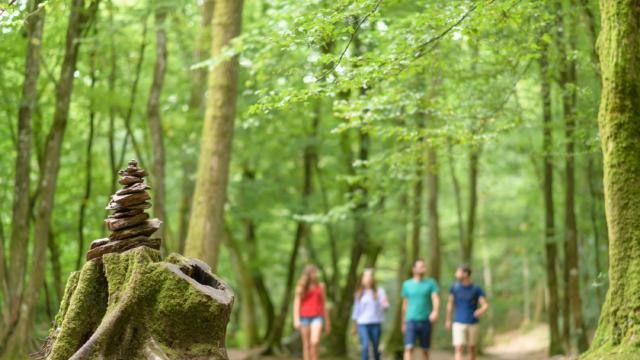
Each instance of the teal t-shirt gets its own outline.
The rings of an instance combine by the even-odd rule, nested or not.
[[[406,320],[422,321],[428,319],[433,307],[431,295],[438,292],[439,290],[438,286],[434,280],[430,278],[424,278],[420,281],[415,281],[414,278],[404,281],[401,293],[403,298],[408,300],[406,315]]]

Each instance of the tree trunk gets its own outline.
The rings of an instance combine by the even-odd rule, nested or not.
[[[453,186],[455,202],[456,206],[457,224],[459,240],[461,249],[464,248],[464,235],[463,214],[461,194],[460,186],[458,178],[455,170],[455,166],[453,152],[453,148],[452,144],[448,141],[448,158],[451,180]]]
[[[429,260],[428,262],[429,268],[428,275],[440,283],[441,274],[440,232],[438,206],[439,186],[438,163],[437,152],[434,146],[429,146],[427,156],[426,168],[427,202],[428,232],[429,238]]]
[[[463,255],[463,262],[472,265],[473,255],[474,232],[475,228],[477,204],[477,192],[478,170],[480,151],[479,145],[471,145],[468,154],[469,158],[468,189],[468,193],[467,208],[468,212],[466,222],[466,228],[464,237],[462,253]]]
[[[17,153],[10,240],[10,253],[6,293],[4,292],[3,326],[0,332],[0,341],[4,340],[7,330],[13,328],[18,319],[26,272],[28,254],[30,207],[29,187],[30,183],[30,167],[32,134],[31,127],[32,115],[37,99],[37,84],[39,76],[39,60],[45,14],[45,7],[40,8],[41,0],[33,0],[28,2],[28,10],[32,15],[27,18],[26,26],[27,34],[27,44],[23,85],[18,117],[18,128]]]
[[[577,232],[577,223],[575,211],[575,143],[574,133],[575,129],[576,81],[576,67],[575,60],[567,54],[565,30],[570,31],[568,43],[570,52],[575,48],[575,28],[573,19],[566,19],[572,15],[561,16],[563,12],[562,3],[558,0],[557,5],[556,25],[557,29],[556,42],[560,56],[560,71],[559,84],[562,91],[563,114],[565,125],[565,173],[566,177],[565,192],[565,264],[564,272],[565,276],[565,316],[563,326],[565,336],[569,335],[570,316],[573,320],[577,347],[579,352],[584,352],[588,347],[587,333],[582,314],[582,305],[580,297]],[[564,340],[570,342],[570,338],[568,337]]]
[[[544,232],[546,267],[546,277],[549,296],[547,313],[550,332],[549,345],[549,355],[552,356],[563,353],[558,324],[558,290],[556,269],[557,257],[557,247],[555,237],[554,212],[553,190],[552,135],[552,125],[551,98],[549,76],[548,49],[548,44],[542,40],[542,51],[540,60],[541,78],[541,87],[543,122],[543,153],[544,171],[543,184],[544,206],[545,221],[544,222]]]
[[[133,134],[131,127],[131,121],[136,100],[138,96],[138,85],[140,78],[147,43],[146,36],[148,31],[147,20],[148,16],[146,16],[141,21],[143,25],[142,33],[141,37],[142,39],[139,47],[137,61],[135,67],[133,80],[131,83],[128,106],[124,119],[124,124],[126,132],[121,148],[121,152],[119,160],[117,164],[117,169],[122,168],[124,164],[127,146],[129,140],[130,138],[137,160],[141,163],[145,163],[137,141]]]
[[[250,270],[250,266],[244,258],[242,249],[228,229],[225,238],[232,257],[234,268],[239,279],[241,297],[240,299],[242,325],[246,338],[246,346],[250,348],[258,345],[257,321],[255,311],[254,284],[252,275]]]
[[[113,1],[109,1],[107,5],[109,24],[109,40],[110,62],[110,70],[108,78],[108,82],[109,96],[114,99],[116,95],[117,63],[117,53],[115,36],[114,7]],[[115,132],[115,126],[117,106],[112,100],[109,105],[108,141],[109,151],[109,161],[112,173],[110,188],[110,193],[114,193],[116,188],[118,164],[117,162]]]
[[[265,319],[265,329],[262,337],[265,342],[269,339],[271,327],[275,320],[275,311],[271,296],[265,282],[263,274],[260,267],[252,263],[249,267],[255,290],[260,302]],[[260,259],[256,237],[256,226],[252,218],[247,218],[243,220],[244,226],[244,237],[250,259],[257,261]],[[243,171],[243,180],[252,182],[255,178],[255,173],[250,169],[245,168]]]
[[[84,0],[72,0],[67,30],[65,50],[59,79],[56,88],[56,97],[53,121],[47,137],[43,163],[44,167],[40,182],[40,199],[35,224],[35,231],[31,278],[23,302],[24,309],[20,314],[20,319],[12,339],[10,340],[9,351],[17,355],[22,353],[27,349],[25,345],[31,331],[39,293],[43,285],[46,266],[46,252],[50,234],[51,218],[54,202],[54,198],[61,155],[61,150],[68,119],[70,101],[73,88],[74,76],[80,43],[80,39],[97,12],[99,0],[93,0],[87,8]]]
[[[289,260],[286,286],[279,312],[269,332],[270,334],[268,345],[270,351],[274,350],[279,351],[281,346],[281,341],[284,334],[284,330],[289,312],[289,308],[294,287],[294,283],[298,253],[301,246],[310,242],[311,229],[310,224],[302,220],[298,220],[296,226],[295,236]],[[308,211],[308,204],[309,198],[313,191],[313,174],[314,164],[317,158],[315,139],[319,123],[319,116],[314,116],[311,122],[311,128],[309,134],[309,140],[303,151],[303,174],[301,204],[301,213],[304,214]]]
[[[341,290],[336,305],[331,313],[332,318],[332,330],[330,338],[331,344],[331,352],[336,355],[345,355],[347,352],[347,346],[346,337],[349,326],[350,320],[349,316],[344,315],[349,313],[355,292],[358,279],[358,270],[361,258],[364,253],[369,242],[369,238],[367,221],[368,201],[368,190],[366,184],[366,179],[361,179],[359,183],[354,185],[350,190],[350,196],[355,201],[355,205],[352,211],[354,219],[353,244],[351,250],[349,267],[345,284]],[[359,142],[358,161],[363,164],[366,164],[369,158],[370,137],[362,128],[359,133]],[[348,172],[354,174],[355,170],[350,162]]]
[[[585,355],[584,359],[630,359],[640,357],[639,337],[640,333],[640,323],[638,319],[640,279],[640,234],[637,229],[640,225],[640,143],[640,103],[637,98],[640,93],[640,0],[600,0],[602,18],[601,31],[598,42],[598,50],[600,55],[603,87],[598,121],[604,161],[604,184],[605,206],[610,246],[609,257],[609,289],[603,306],[597,331],[590,351]]]
[[[220,243],[224,235],[224,210],[229,171],[236,104],[238,72],[238,57],[237,55],[213,67],[209,74],[209,93],[202,137],[200,154],[192,207],[192,212],[186,244],[185,254],[204,258],[215,271],[217,266]],[[217,0],[212,25],[212,57],[219,56],[222,52],[240,33],[242,13],[242,0]]]
[[[164,27],[168,9],[166,5],[159,3],[155,3],[156,50],[156,55],[153,74],[153,78],[147,105],[147,115],[152,142],[153,156],[153,169],[152,176],[154,192],[154,216],[163,221],[163,225],[160,230],[160,235],[164,252],[167,253],[167,226],[168,222],[166,218],[165,152],[163,137],[164,137],[160,110],[160,100],[166,71],[167,53],[167,39]]]
[[[392,329],[386,343],[385,350],[388,354],[393,355],[394,359],[401,359],[404,349],[403,336],[401,328],[402,324],[402,302],[400,296],[393,309],[393,316]],[[396,293],[400,295],[402,284],[408,275],[410,266],[407,251],[407,226],[409,215],[407,211],[404,219],[399,223],[400,235],[398,240],[399,248],[399,258],[396,276],[396,284],[397,288]],[[401,209],[409,209],[407,191],[403,189],[399,201]]]
[[[95,89],[96,81],[96,63],[97,57],[96,50],[98,46],[97,39],[97,27],[94,27],[94,41],[90,55],[90,74],[91,82],[90,87],[92,91],[90,95],[89,131],[87,135],[87,142],[85,154],[85,177],[84,192],[79,211],[78,224],[78,248],[75,267],[76,272],[80,269],[84,255],[84,234],[86,211],[91,194],[92,178],[92,151],[96,113],[95,109],[94,96],[93,90]]]
[[[188,157],[183,163],[183,173],[181,193],[180,213],[178,233],[179,249],[179,253],[184,253],[188,231],[191,209],[191,205],[193,201],[194,182],[191,176],[196,170],[195,162]],[[196,37],[196,44],[193,51],[193,63],[199,63],[204,60],[211,43],[211,25],[214,9],[215,0],[205,0],[201,7],[201,20]],[[191,84],[189,102],[189,115],[191,120],[198,123],[204,116],[203,106],[206,88],[206,81],[207,69],[203,67],[191,71]]]
[[[423,187],[424,183],[423,178],[424,174],[423,169],[425,165],[421,156],[418,156],[415,166],[415,180],[413,188],[412,205],[412,219],[411,246],[412,262],[420,258],[420,246],[422,222]]]

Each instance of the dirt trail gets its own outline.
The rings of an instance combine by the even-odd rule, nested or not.
[[[546,325],[539,325],[527,331],[517,330],[497,335],[495,339],[495,344],[487,348],[484,356],[478,358],[478,360],[547,360],[546,352],[546,348],[548,341],[548,333]],[[230,360],[246,360],[251,359],[255,352],[237,349],[229,349],[229,356]],[[430,360],[454,360],[453,353],[444,351],[431,351]],[[293,357],[287,358],[283,358],[263,357],[262,360],[292,360],[297,358]],[[553,360],[566,360],[562,357],[554,357]],[[327,359],[324,360],[345,360],[343,359]],[[420,357],[416,355],[415,359],[420,360]]]

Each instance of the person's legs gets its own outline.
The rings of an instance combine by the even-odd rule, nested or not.
[[[358,325],[358,330],[360,345],[361,355],[361,359],[364,360],[368,360],[369,356],[369,337],[367,325]]]
[[[416,329],[414,321],[407,321],[405,330],[404,339],[404,349],[403,360],[412,360],[412,351],[415,343],[416,337]]]
[[[380,357],[379,345],[381,334],[381,324],[369,324],[371,325],[367,325],[370,339],[372,344],[374,357],[375,360],[380,360],[381,356]]]
[[[472,360],[476,360],[477,352],[476,346],[469,345],[468,348],[469,359]]]
[[[431,324],[429,320],[419,322],[419,331],[418,333],[422,350],[422,356],[423,360],[429,360],[429,353],[431,334]]]
[[[479,324],[471,324],[473,325],[468,325],[468,340],[469,338],[468,345],[469,343],[468,349],[469,359],[471,360],[475,360],[477,356],[477,344],[479,336]]]
[[[310,360],[318,360],[320,351],[320,339],[322,332],[323,326],[323,322],[321,318],[318,320],[314,320],[310,325]]]
[[[302,341],[303,355],[303,360],[310,360],[310,351],[311,353],[310,344],[310,327],[309,325],[301,324],[300,327],[300,332]]]
[[[463,360],[464,356],[464,345],[467,343],[466,338],[466,325],[459,323],[453,323],[452,329],[452,333],[453,345],[455,349],[455,360]]]
[[[403,360],[412,360],[412,353],[413,347],[405,347],[403,356]]]
[[[454,359],[457,360],[463,360],[464,358],[464,351],[463,346],[455,346],[455,355]]]

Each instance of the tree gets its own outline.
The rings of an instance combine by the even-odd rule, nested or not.
[[[601,32],[597,41],[602,75],[602,91],[598,120],[604,163],[604,196],[610,246],[609,261],[609,287],[594,340],[588,353],[582,359],[629,359],[640,357],[639,339],[640,327],[638,320],[640,277],[640,236],[638,232],[640,213],[640,165],[640,104],[637,100],[640,93],[640,3],[636,0],[601,0]]]
[[[587,334],[582,313],[582,302],[580,296],[580,283],[578,261],[578,230],[575,207],[575,126],[577,94],[576,86],[576,63],[574,57],[568,55],[567,50],[572,51],[575,46],[575,28],[571,13],[563,15],[562,1],[557,1],[556,6],[557,11],[556,18],[556,34],[555,39],[559,54],[559,83],[562,93],[563,115],[565,126],[565,209],[564,217],[565,227],[565,253],[564,276],[565,281],[563,334],[566,342],[570,342],[570,322],[572,318],[579,353],[585,351],[588,347]],[[568,29],[569,34],[565,35]]]
[[[19,320],[8,344],[8,353],[20,358],[26,349],[25,345],[32,328],[39,294],[44,282],[46,259],[46,252],[51,234],[51,218],[60,163],[60,157],[64,135],[69,117],[69,107],[74,81],[74,77],[81,39],[94,18],[98,8],[99,0],[92,0],[87,7],[84,0],[72,0],[67,29],[65,51],[59,79],[56,85],[56,99],[52,125],[48,133],[43,163],[44,167],[40,180],[40,196],[35,224],[35,233],[31,277],[25,293]]]
[[[238,70],[238,55],[220,62],[209,71],[209,91],[201,144],[192,209],[192,214],[187,237],[185,253],[190,256],[204,258],[216,272],[220,244],[224,236],[224,210],[229,171],[236,105]],[[243,4],[242,0],[218,0],[215,5],[214,16],[212,22],[212,47],[211,52],[213,58],[223,56],[223,52],[240,33]]]
[[[440,281],[441,263],[440,240],[440,229],[438,207],[439,186],[438,163],[437,152],[434,146],[429,146],[427,153],[426,171],[427,203],[427,208],[429,244],[429,269],[428,274],[438,282]]]
[[[2,311],[2,330],[0,330],[0,339],[4,339],[7,331],[15,326],[18,319],[27,265],[27,254],[29,239],[30,202],[29,185],[32,138],[32,116],[37,100],[37,86],[40,70],[39,60],[45,15],[45,8],[40,6],[43,1],[37,0],[28,2],[28,9],[32,12],[32,16],[27,22],[27,46],[22,94],[18,117],[18,136],[17,153],[10,241],[10,256],[8,274],[4,274],[5,266],[4,253],[0,260],[0,264],[3,275],[2,279],[4,298],[4,307]]]
[[[156,32],[156,56],[154,65],[153,78],[147,104],[147,117],[152,141],[153,159],[153,180],[155,200],[154,215],[163,221],[163,225],[161,229],[162,246],[166,253],[167,245],[167,230],[168,222],[166,216],[166,196],[165,173],[165,148],[163,138],[163,129],[160,111],[160,98],[163,87],[167,64],[167,39],[166,32],[164,28],[168,9],[166,4],[156,3],[154,11]]]
[[[190,158],[183,160],[183,176],[182,181],[178,231],[178,251],[184,254],[191,210],[191,204],[193,200],[194,182],[190,175],[195,171],[196,164]],[[206,53],[210,46],[211,42],[211,25],[214,7],[214,0],[205,0],[200,8],[201,14],[201,19],[196,36],[196,44],[193,51],[192,58],[193,63],[199,63],[205,60]],[[207,68],[199,68],[192,70],[190,79],[191,83],[189,100],[188,104],[189,110],[189,118],[193,121],[198,121],[203,118],[204,114],[203,105],[205,97]]]
[[[553,169],[552,148],[553,144],[552,131],[551,92],[549,76],[548,42],[543,39],[541,44],[540,71],[543,125],[543,165],[544,171],[542,188],[544,200],[544,238],[547,288],[549,293],[548,307],[547,312],[550,332],[549,345],[549,355],[563,354],[558,324],[558,290],[556,269],[557,261],[557,246],[555,238],[554,204],[553,199]]]

